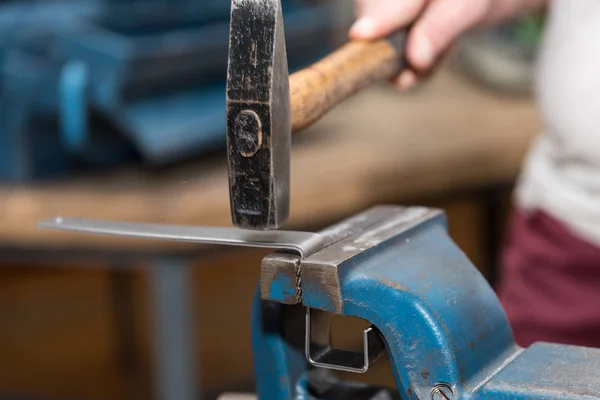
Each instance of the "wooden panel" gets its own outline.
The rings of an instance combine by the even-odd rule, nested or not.
[[[1,267],[0,272],[0,350],[2,361],[0,365],[0,393],[17,393],[25,395],[68,396],[83,395],[91,399],[119,397],[122,389],[115,369],[114,338],[111,330],[110,307],[106,293],[106,273],[99,271],[67,272],[59,268],[47,269],[20,267],[11,268]]]
[[[476,199],[465,199],[458,201],[441,203],[437,206],[444,209],[447,213],[450,235],[456,243],[465,253],[474,265],[486,276],[489,272],[486,264],[485,241],[487,239],[483,227],[484,209],[482,203]]]
[[[198,322],[199,360],[201,360],[201,385],[209,391],[222,390],[228,386],[251,385],[254,378],[253,372],[250,330],[251,306],[260,272],[260,261],[269,252],[258,250],[250,250],[235,252],[221,251],[220,256],[205,262],[199,262],[196,277],[197,292],[196,311]]]

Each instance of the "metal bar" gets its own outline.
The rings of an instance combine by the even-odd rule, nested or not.
[[[39,228],[128,237],[137,238],[224,245],[267,248],[293,251],[299,253],[301,257],[305,258],[324,248],[325,244],[323,237],[317,233],[294,231],[258,231],[224,227],[202,227],[111,221],[57,217],[49,220],[43,221],[38,224]]]
[[[157,400],[199,400],[198,370],[195,361],[196,352],[194,346],[195,331],[193,321],[191,277],[192,269],[188,259],[169,258],[171,259],[158,259],[150,269],[151,297],[153,304],[153,319],[156,344],[155,344],[157,395]]]
[[[326,312],[319,310],[312,310],[306,307],[305,324],[305,355],[307,360],[312,366],[322,368],[334,370],[361,374],[367,372],[372,364],[376,361],[384,354],[385,348],[381,339],[373,326],[371,326],[363,331],[363,353],[360,353],[344,350],[333,349],[330,344],[330,324],[328,316]]]

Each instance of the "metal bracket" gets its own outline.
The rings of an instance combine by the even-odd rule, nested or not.
[[[306,307],[306,320],[305,351],[307,360],[312,366],[334,370],[361,374],[367,372],[371,365],[384,354],[385,348],[383,341],[373,326],[371,326],[363,331],[363,353],[354,352],[345,350],[333,349],[330,344],[330,326],[328,313],[320,310],[312,310]]]
[[[136,238],[198,243],[274,249],[292,251],[298,253],[303,259],[325,248],[324,238],[318,233],[295,231],[257,231],[223,227],[201,227],[158,224],[110,221],[58,217],[38,223],[38,227],[48,229]]]

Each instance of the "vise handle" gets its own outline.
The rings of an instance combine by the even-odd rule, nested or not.
[[[297,132],[310,126],[335,106],[361,90],[377,82],[391,79],[401,71],[407,64],[404,57],[407,32],[402,31],[391,37],[374,41],[350,41],[339,49],[323,59],[312,65],[291,75],[289,82],[290,86],[291,120],[292,132]]]

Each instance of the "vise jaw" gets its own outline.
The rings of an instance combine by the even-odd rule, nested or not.
[[[303,259],[291,254],[275,253],[264,258],[253,318],[253,341],[258,394],[260,399],[374,398],[374,393],[356,384],[329,380],[327,394],[321,391],[323,371],[337,370],[362,373],[387,350],[398,391],[384,393],[381,398],[432,399],[600,399],[600,350],[540,343],[524,349],[516,344],[504,312],[490,285],[448,235],[445,214],[439,210],[417,207],[382,206],[370,209],[320,232],[325,241],[325,248]],[[357,317],[372,324],[364,333],[363,354],[331,348],[327,320],[329,314]]]
[[[343,305],[340,274],[350,260],[373,251],[396,236],[420,224],[430,220],[445,219],[444,214],[439,210],[416,207],[408,208],[388,206],[377,206],[336,224],[321,232],[324,249],[303,260],[295,255],[288,253],[275,253],[264,258],[261,267],[261,278],[260,285],[262,299],[276,301],[286,304],[297,304],[303,302],[304,287],[308,303],[316,295],[327,303],[306,305],[332,312],[341,313]],[[296,291],[288,291],[289,287],[280,283],[295,280]],[[317,293],[326,294],[325,298]]]

